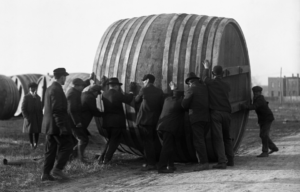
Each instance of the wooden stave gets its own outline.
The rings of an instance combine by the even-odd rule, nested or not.
[[[193,40],[189,39],[190,42],[193,42],[191,46],[195,47],[195,42],[202,43],[201,49],[194,59],[194,61],[196,57],[195,71],[198,76],[202,76],[203,67],[200,62],[202,62],[205,57],[212,58],[214,54],[215,48],[213,47],[215,42],[215,35],[219,28],[220,23],[224,22],[225,26],[230,23],[234,23],[239,29],[240,35],[244,41],[244,37],[241,30],[236,22],[232,19],[202,16],[194,15],[178,14],[180,15],[174,14],[169,14],[166,16],[170,16],[171,19],[169,20],[168,27],[173,24],[173,27],[171,35],[173,35],[174,26],[178,25],[178,18],[183,17],[181,21],[186,18],[186,23],[193,17],[193,21],[190,22],[194,28],[196,34],[198,28],[199,35],[194,35],[195,37],[199,36],[198,42],[194,38]],[[164,92],[167,92],[169,88],[165,83],[173,80],[171,75],[169,73],[174,73],[173,71],[169,71],[164,68],[162,71],[162,76],[167,78],[161,78],[161,83],[157,83],[157,79],[155,83],[162,87]],[[126,73],[122,73],[123,76],[118,73],[118,76],[114,71],[113,75],[106,73],[107,77],[117,76],[125,85],[125,90],[126,90],[126,85],[130,84],[128,79],[136,81],[140,80],[136,74],[134,78],[131,73],[125,82],[124,74],[129,73],[126,69]],[[237,150],[242,138],[242,134],[244,131],[247,121],[248,117],[248,113],[243,110],[242,115],[243,122],[241,124],[242,127],[240,135],[234,146],[234,150],[237,151]],[[169,50],[165,51],[165,49],[169,49],[170,47],[174,47],[174,45],[169,47],[165,47],[164,54],[169,54],[163,57],[162,65],[169,67],[175,67],[169,65],[170,61]],[[185,87],[184,83],[184,79],[182,76],[186,77],[186,74],[181,74],[180,80],[176,81],[180,88],[182,89]],[[99,132],[103,134],[103,130],[101,127],[100,120],[96,120]],[[246,60],[249,61],[246,63],[250,66],[247,49],[245,42],[244,43],[245,49],[247,56]],[[98,63],[94,62],[94,68],[98,68],[98,73],[101,71],[101,67],[98,66]],[[190,153],[190,159],[195,159],[193,149]],[[189,56],[193,53],[187,54],[186,52],[186,56],[185,61],[189,60]],[[210,159],[215,159],[214,153],[210,154]],[[118,23],[126,22],[130,23],[129,19],[127,20],[122,20]],[[148,17],[141,17],[137,19],[143,18],[146,19],[153,17],[154,16],[147,16]],[[251,82],[251,77],[249,71],[248,77],[248,81]],[[107,30],[105,33],[109,33],[111,34],[116,32]],[[98,45],[103,49],[102,52],[106,51],[104,46]],[[97,78],[101,77],[103,73],[98,74],[97,73]],[[167,15],[157,15],[156,18],[162,17]],[[208,147],[209,150],[213,150],[212,149],[211,143]],[[210,59],[214,65],[216,63],[215,60]],[[178,157],[179,161],[185,159],[182,157]],[[198,19],[197,24],[194,23],[196,17]],[[168,41],[174,42],[170,36]],[[185,66],[185,69],[190,68],[192,69],[191,66]],[[250,90],[250,84],[248,83],[247,89]],[[105,65],[111,65],[107,60]],[[184,26],[182,35],[185,31],[186,26]],[[207,46],[208,44],[211,50],[207,50]],[[201,26],[197,26],[202,22],[204,24]],[[164,39],[163,41],[165,44],[168,40]],[[127,127],[127,133],[131,128]],[[191,143],[190,145],[188,148],[193,148]],[[134,154],[140,155],[135,152],[130,152]],[[135,52],[131,48],[130,52]],[[197,46],[197,51],[199,50],[199,46]],[[130,111],[127,106],[127,112]],[[172,29],[168,29],[169,33]],[[143,150],[139,150],[141,154]],[[124,65],[119,68],[124,68]],[[186,17],[190,17],[187,20]],[[119,28],[116,25],[115,28]],[[139,38],[138,36],[133,38]],[[223,39],[219,39],[220,42]],[[227,21],[225,23],[224,19]],[[178,57],[181,56],[177,54]],[[183,47],[179,47],[180,49]],[[136,127],[134,130],[136,131]]]
[[[3,75],[0,75],[0,111],[0,120],[7,120],[14,116],[15,113],[17,109],[19,101],[19,95],[17,87],[10,77],[8,77]]]

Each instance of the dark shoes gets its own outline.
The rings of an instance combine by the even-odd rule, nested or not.
[[[43,173],[41,177],[41,181],[55,181],[55,178],[49,174],[45,174]]]
[[[270,155],[266,152],[264,152],[259,155],[256,157],[268,157]]]
[[[64,179],[62,180],[67,180],[70,178],[64,174],[63,171],[56,168],[55,167],[52,171],[52,175],[57,178]]]
[[[200,166],[196,166],[198,167],[193,170],[195,171],[199,171],[208,170],[209,168],[209,164],[207,163],[203,164],[198,165]]]
[[[156,170],[156,166],[154,165],[145,165],[147,166],[143,166],[141,170],[142,171],[149,171]]]
[[[234,160],[232,159],[228,159],[228,162],[225,164],[228,166],[234,166]]]
[[[168,166],[167,169],[175,171],[178,169],[174,166]]]
[[[212,166],[213,169],[226,169],[227,167],[226,163],[219,163],[217,164]]]
[[[277,148],[273,149],[271,149],[269,153],[270,154],[275,153],[273,152],[278,152],[280,150]]]
[[[173,169],[169,169],[166,168],[158,170],[158,173],[174,173],[174,170]]]

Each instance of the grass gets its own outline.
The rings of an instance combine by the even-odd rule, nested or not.
[[[23,118],[14,118],[7,121],[0,121],[0,158],[1,162],[5,157],[9,161],[17,161],[28,162],[20,166],[12,166],[4,165],[0,162],[0,192],[25,191],[39,191],[46,187],[57,184],[57,182],[40,182],[40,178],[42,171],[42,162],[30,161],[35,158],[43,158],[44,147],[43,143],[45,138],[43,134],[40,135],[40,143],[37,149],[33,150],[30,148],[28,136],[22,133]],[[273,141],[282,137],[295,134],[300,133],[299,123],[300,117],[300,104],[285,104],[281,105],[277,102],[271,102],[270,106],[275,116],[276,120],[273,122],[271,130],[271,137]],[[112,169],[117,170],[119,165],[126,163],[131,168],[142,165],[142,159],[132,155],[117,152],[114,156],[113,164],[109,169],[101,167],[95,160],[93,164],[87,165],[75,160],[67,164],[65,171],[71,178],[82,178],[93,175],[104,174]],[[255,112],[251,111],[245,134],[239,150],[241,152],[253,147],[261,147],[261,142],[259,136],[259,128],[256,124],[257,121]],[[100,151],[99,143],[89,145],[86,154],[91,161]],[[93,135],[98,135],[94,124],[92,124],[90,129]]]

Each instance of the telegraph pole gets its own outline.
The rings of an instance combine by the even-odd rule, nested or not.
[[[283,88],[282,87],[283,83],[282,80],[283,82],[282,77],[282,68],[281,66],[280,73],[280,103],[282,106],[282,102]]]

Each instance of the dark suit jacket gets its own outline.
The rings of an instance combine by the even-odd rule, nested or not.
[[[169,132],[175,135],[180,127],[183,126],[184,121],[185,111],[181,105],[181,104],[183,97],[174,97],[170,96],[172,97],[167,97],[164,102],[163,108],[158,122],[157,129],[159,131],[164,131]]]
[[[28,94],[24,96],[24,98],[21,109],[22,109],[22,113],[24,118],[23,131],[25,133],[40,133],[41,131],[41,129],[43,117],[42,107],[41,98],[37,95],[36,94],[35,99],[32,94],[28,93]]]
[[[73,87],[71,87],[68,91],[66,96],[68,104],[68,109],[69,121],[71,128],[76,128],[76,126],[78,123],[82,123],[82,116],[81,109],[82,111],[81,100],[81,92],[77,90]]]
[[[208,87],[209,94],[210,108],[210,109],[214,110],[227,112],[231,113],[231,105],[229,101],[229,92],[231,91],[230,87],[227,83],[223,81],[223,79],[218,77],[214,79],[210,79],[208,76],[209,70],[207,69],[204,70],[203,79],[205,83]]]
[[[104,108],[103,127],[106,128],[111,128],[109,127],[118,128],[126,128],[126,119],[125,114],[123,108],[123,103],[127,103],[128,104],[132,101],[133,97],[133,94],[123,94],[120,92],[113,89],[109,89],[103,93],[102,100],[103,100]]]
[[[140,90],[139,94],[135,97],[135,102],[139,103],[142,102],[138,112],[136,121],[137,125],[152,125],[156,126],[163,106],[164,99],[164,95],[162,90],[158,88],[157,88],[152,84],[148,84],[148,85]]]
[[[67,101],[66,97],[60,84],[56,82],[53,82],[46,90],[45,96],[44,111],[44,116],[43,120],[42,127],[46,134],[52,134],[59,135],[61,132],[61,128],[62,126],[66,127],[68,133],[70,134],[72,133],[68,122]]]
[[[91,121],[94,116],[99,117],[103,116],[103,113],[98,110],[97,108],[96,99],[92,92],[88,91],[87,92],[83,92],[81,96],[82,114],[82,123],[84,128],[87,128],[89,125]]]
[[[248,109],[253,110],[257,113],[258,119],[258,123],[261,124],[267,122],[275,120],[272,112],[268,105],[268,103],[265,99],[263,95],[260,95],[253,99],[253,104],[247,106]]]
[[[209,109],[208,92],[207,87],[203,84],[197,81],[198,82],[194,82],[189,89],[185,91],[185,95],[183,100],[182,101],[182,107],[189,110],[189,119],[192,124],[201,121],[205,121],[205,122],[209,121]]]

